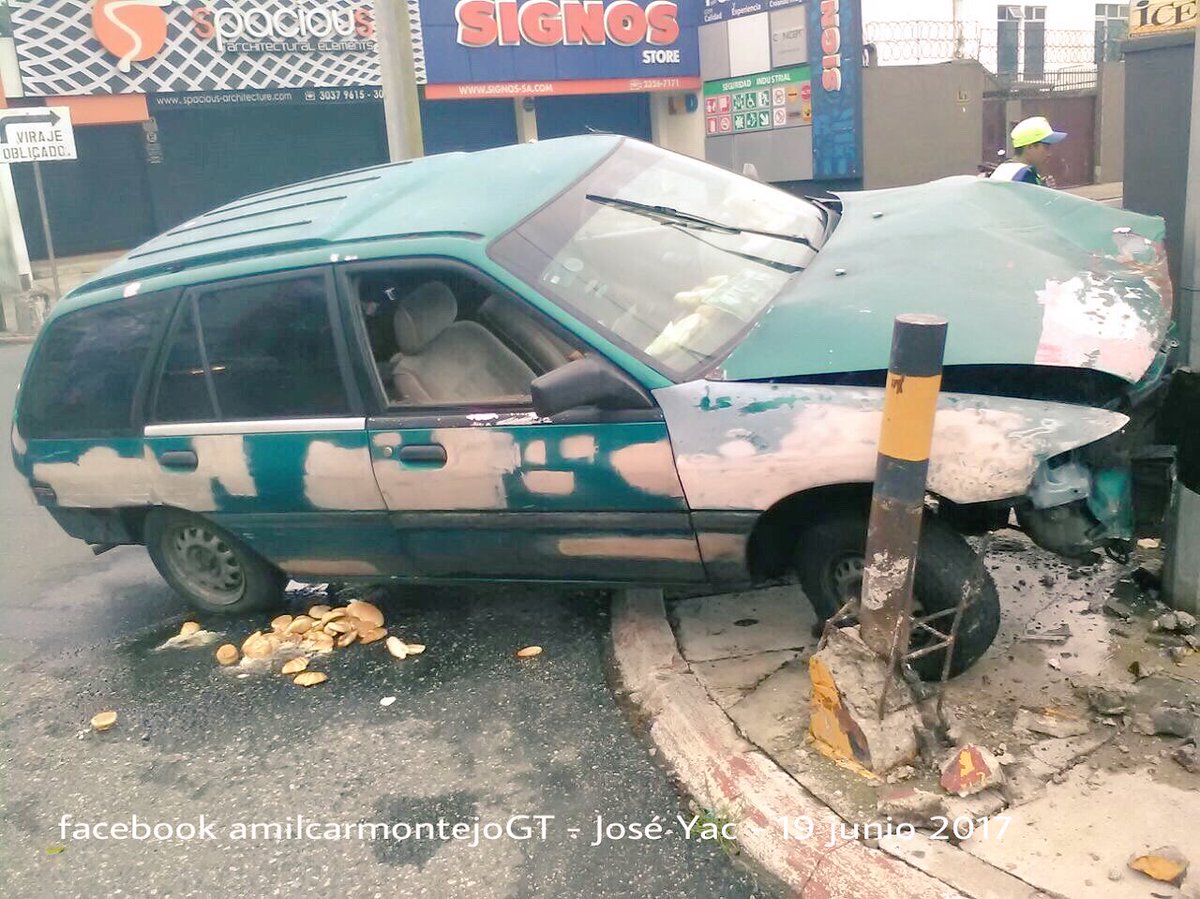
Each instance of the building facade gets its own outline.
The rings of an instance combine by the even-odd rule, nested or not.
[[[60,256],[125,249],[218,204],[261,189],[388,160],[372,0],[8,0],[0,24],[0,71],[7,106],[67,106],[75,126],[79,159],[42,165],[55,246]],[[599,131],[627,134],[699,156],[704,153],[696,6],[670,0],[605,0],[599,3],[498,0],[407,0],[421,100],[421,115],[426,153],[481,149],[531,139]],[[46,258],[30,165],[8,165],[31,258]]]

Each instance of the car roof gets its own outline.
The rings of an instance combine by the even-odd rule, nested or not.
[[[135,248],[83,287],[87,291],[192,267],[297,250],[331,248],[346,244],[397,237],[442,235],[491,240],[536,211],[612,152],[624,138],[612,135],[588,135],[508,146],[469,153],[457,152],[341,173],[246,196],[190,220]]]

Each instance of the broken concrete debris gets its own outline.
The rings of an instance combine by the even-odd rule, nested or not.
[[[1158,881],[1171,884],[1178,887],[1183,881],[1189,866],[1189,861],[1176,847],[1166,846],[1148,852],[1135,855],[1128,861],[1128,867]]]
[[[1114,684],[1093,684],[1087,686],[1084,691],[1089,706],[1092,710],[1101,715],[1119,715],[1127,713],[1137,692],[1128,687]]]
[[[219,664],[223,666],[230,666],[238,662],[240,655],[238,648],[232,644],[223,644],[216,652],[216,658]]]
[[[294,683],[299,686],[304,687],[309,687],[317,685],[328,680],[328,675],[322,672],[312,671],[303,671],[294,677]]]
[[[1108,615],[1126,620],[1131,620],[1134,616],[1134,612],[1132,608],[1119,600],[1111,598],[1104,603],[1103,610]]]
[[[973,744],[968,744],[955,750],[942,766],[940,784],[948,792],[960,797],[970,796],[981,792],[991,787],[1002,785],[1005,781],[1005,775],[998,760],[990,751],[983,747]]]
[[[1200,731],[1200,721],[1195,714],[1183,708],[1165,706],[1153,710],[1150,715],[1154,735],[1160,735],[1190,738]]]
[[[911,787],[890,787],[881,793],[877,803],[877,809],[880,815],[889,817],[897,824],[910,824],[917,827],[927,827],[932,825],[935,818],[948,818],[947,798],[942,795]]]
[[[808,663],[812,688],[810,732],[819,750],[830,757],[854,762],[879,775],[913,761],[919,754],[917,734],[924,731],[923,719],[908,685],[889,671],[887,665],[862,640],[856,627],[832,629]],[[886,692],[887,704],[880,710],[880,699]]]
[[[516,657],[522,659],[529,659],[541,655],[543,651],[542,647],[534,645],[522,648],[516,652]]]
[[[1061,738],[1084,735],[1090,731],[1090,723],[1085,719],[1067,711],[1051,707],[1047,707],[1039,710],[1019,709],[1014,721],[1015,727],[1052,737]]]
[[[916,776],[917,772],[914,767],[907,765],[903,765],[888,773],[885,779],[886,783],[890,784],[894,784],[909,780]]]
[[[1171,756],[1173,760],[1190,773],[1200,773],[1200,754],[1195,743],[1187,743],[1175,749]]]
[[[1039,642],[1055,644],[1065,643],[1072,635],[1071,627],[1065,622],[1056,627],[1047,629],[1027,628],[1022,639],[1028,642]]]

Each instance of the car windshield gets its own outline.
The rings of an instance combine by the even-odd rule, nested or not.
[[[753,322],[794,274],[804,269],[822,244],[826,211],[805,200],[725,170],[636,141],[626,141],[596,169],[492,245],[491,257],[537,290],[671,378],[681,379],[715,364],[738,335]]]

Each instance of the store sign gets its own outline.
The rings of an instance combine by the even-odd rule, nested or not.
[[[1196,0],[1139,0],[1130,6],[1130,19],[1129,34],[1131,38],[1195,28],[1200,17],[1200,2]]]
[[[367,0],[28,0],[10,2],[19,67],[26,95],[233,91],[380,84],[380,75],[372,3]]]
[[[464,0],[456,5],[455,14],[459,27],[458,42],[465,47],[516,46],[525,43],[541,47],[615,44],[628,47],[644,43],[657,46],[673,45],[680,37],[678,5],[670,0],[656,0],[643,7],[629,0],[621,0],[605,7],[600,3],[581,0],[530,0],[519,4],[513,0]]]
[[[418,37],[428,78],[426,96],[434,99],[699,89],[699,53],[696,33],[697,9],[683,0],[461,0],[453,4],[441,0],[420,0]]]

